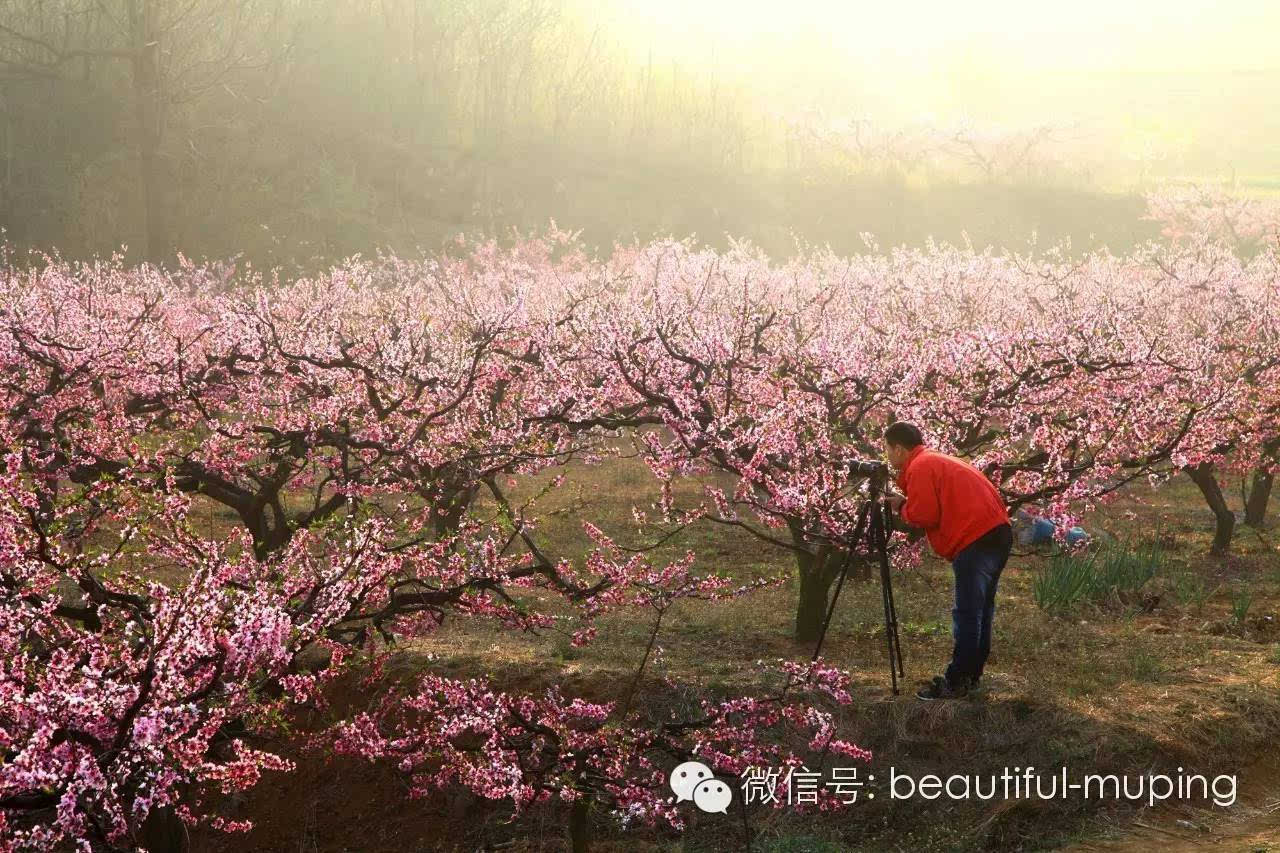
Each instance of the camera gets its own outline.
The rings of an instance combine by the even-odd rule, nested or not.
[[[846,464],[849,475],[859,475],[871,477],[887,475],[888,471],[887,463],[881,461],[867,460],[852,460]]]

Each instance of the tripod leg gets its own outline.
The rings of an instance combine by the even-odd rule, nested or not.
[[[841,591],[847,576],[847,573],[853,558],[853,553],[851,548],[845,555],[835,589],[832,594],[817,642],[810,661],[816,661],[819,656]],[[865,531],[869,520],[874,524],[871,502],[867,502],[860,509],[855,528],[854,543],[860,541]]]
[[[892,579],[887,550],[888,546],[888,532],[891,522],[891,510],[886,501],[878,507],[871,527],[872,545],[878,552],[880,560],[880,571],[885,624],[886,639],[893,695],[898,695],[898,679],[905,676],[895,605],[892,589]]]

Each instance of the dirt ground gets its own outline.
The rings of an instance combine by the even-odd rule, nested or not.
[[[1098,537],[1161,538],[1167,567],[1145,587],[1141,600],[1100,602],[1050,617],[1034,601],[1033,582],[1049,557],[1018,548],[1002,580],[988,686],[981,696],[954,703],[920,703],[909,694],[889,696],[877,585],[847,586],[828,637],[825,656],[853,672],[857,690],[841,721],[851,740],[874,751],[871,773],[983,773],[1014,766],[1069,767],[1073,773],[1171,773],[1178,765],[1202,774],[1237,773],[1240,797],[1230,809],[1171,803],[1148,809],[1128,803],[899,801],[883,796],[837,813],[812,817],[775,809],[751,814],[746,833],[741,817],[697,816],[684,833],[644,829],[623,832],[604,814],[595,818],[598,851],[681,851],[750,850],[787,853],[857,850],[1280,850],[1280,630],[1280,535],[1241,527],[1230,557],[1210,557],[1211,517],[1192,484],[1176,480],[1157,489],[1139,488],[1089,515],[1084,525]],[[546,851],[565,849],[563,809],[539,808],[513,820],[508,808],[461,793],[415,801],[406,798],[407,782],[392,769],[276,746],[300,760],[297,774],[268,779],[230,810],[257,823],[248,836],[197,835],[196,850],[330,851],[479,850]],[[645,613],[609,616],[596,643],[579,650],[558,636],[512,635],[484,622],[459,620],[402,649],[389,668],[393,678],[428,670],[453,676],[486,675],[505,689],[535,691],[549,685],[592,700],[613,699],[630,680],[651,624]],[[647,668],[643,687],[661,704],[664,679],[716,695],[760,689],[759,658],[808,658],[809,649],[791,640],[795,589],[783,585],[728,603],[685,602],[665,618],[658,642],[663,654]],[[627,543],[632,505],[646,501],[647,474],[635,464],[614,462],[573,471],[569,485],[545,498],[542,535],[554,556],[581,554],[587,542],[579,524],[587,518]],[[909,685],[937,672],[950,652],[950,568],[929,558],[895,580]],[[791,556],[763,545],[743,531],[712,526],[692,528],[664,546],[659,556],[696,551],[701,564],[745,580],[789,570]],[[1173,577],[1202,579],[1202,593],[1189,597]],[[1247,614],[1232,616],[1242,589],[1250,592]],[[358,707],[364,696],[342,696],[339,706]],[[683,496],[693,501],[697,485],[687,483]]]
[[[1064,853],[1134,853],[1158,849],[1167,853],[1185,853],[1207,849],[1256,853],[1280,852],[1280,754],[1271,751],[1241,771],[1240,799],[1230,811],[1170,807],[1157,812],[1134,816],[1110,830],[1103,839],[1086,841],[1063,848]]]

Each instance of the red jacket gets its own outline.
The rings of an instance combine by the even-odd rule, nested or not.
[[[1009,522],[1009,516],[999,492],[983,474],[965,461],[919,446],[912,451],[898,476],[897,483],[906,498],[899,513],[907,523],[925,530],[931,546],[939,556],[949,560],[970,544],[995,527]]]

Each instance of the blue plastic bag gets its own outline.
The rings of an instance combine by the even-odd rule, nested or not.
[[[1076,526],[1068,530],[1065,539],[1068,547],[1075,547],[1079,544],[1087,542],[1090,538],[1089,535],[1083,528]]]
[[[1052,522],[1045,518],[1038,518],[1034,520],[1031,529],[1031,543],[1035,545],[1047,544],[1053,541],[1056,528]]]

